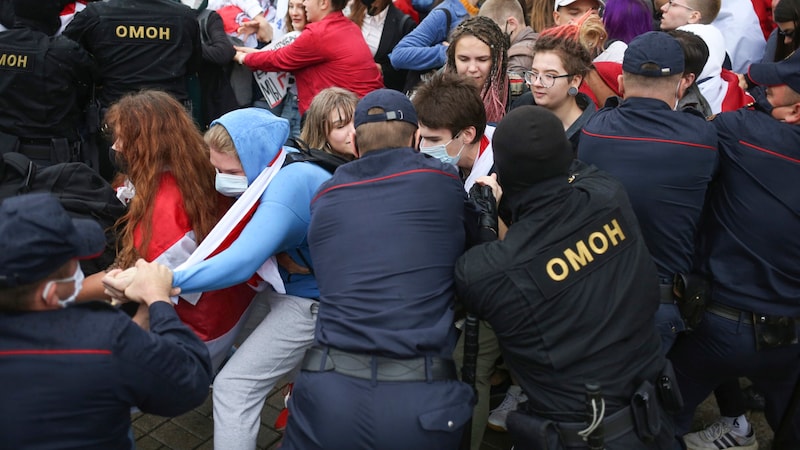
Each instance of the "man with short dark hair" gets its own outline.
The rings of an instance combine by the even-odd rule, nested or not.
[[[772,108],[770,113],[756,109],[742,109],[717,115],[711,123],[719,135],[720,168],[716,186],[709,198],[707,220],[701,230],[703,271],[712,279],[711,302],[697,329],[678,340],[670,353],[685,400],[685,407],[677,425],[679,433],[689,431],[693,410],[716,386],[731,377],[747,376],[766,400],[765,416],[776,434],[774,449],[800,449],[800,416],[790,399],[800,374],[798,334],[800,330],[800,272],[797,262],[800,258],[800,198],[795,180],[800,176],[800,52],[787,59],[776,63],[752,64],[748,76],[755,82],[766,87],[767,100]],[[738,433],[734,423],[719,421],[708,429],[685,436],[687,448],[694,449],[757,448],[752,434]]]
[[[475,246],[461,257],[456,266],[456,288],[467,309],[488,322],[496,334],[507,366],[529,399],[508,415],[507,426],[517,449],[587,449],[587,443],[611,450],[678,448],[672,432],[672,422],[657,399],[654,384],[669,373],[664,357],[658,352],[659,339],[652,322],[658,303],[658,285],[655,268],[622,185],[606,173],[579,163],[572,170],[573,152],[560,120],[541,106],[524,106],[510,111],[497,126],[495,160],[497,175],[512,220],[504,239]],[[484,178],[480,182],[496,187]],[[587,414],[594,418],[587,424]]]
[[[98,224],[91,220],[71,219],[55,197],[48,194],[30,194],[7,199],[0,206],[0,398],[0,434],[5,448],[27,448],[125,449],[134,446],[129,437],[131,407],[162,416],[178,415],[200,405],[206,398],[211,377],[211,365],[205,345],[180,321],[169,300],[173,275],[165,266],[137,261],[137,274],[123,292],[128,299],[149,305],[150,332],[142,330],[122,312],[104,303],[94,302],[70,306],[79,292],[83,278],[79,260],[100,253],[105,245],[104,233]],[[112,272],[107,281],[116,283]]]
[[[415,151],[412,147],[417,118],[410,101],[398,91],[382,89],[366,95],[356,107],[354,121],[360,158],[339,167],[331,179],[321,185],[312,203],[308,240],[321,297],[314,346],[307,351],[289,401],[290,414],[282,449],[451,449],[457,446],[472,411],[472,388],[458,381],[452,355],[456,337],[453,325],[453,267],[465,247],[466,195],[454,168]],[[382,144],[375,137],[382,134],[396,136]]]
[[[420,151],[456,167],[465,181],[465,188],[468,192],[477,177],[488,174],[493,165],[491,138],[495,126],[487,126],[485,109],[479,93],[474,84],[463,76],[449,73],[443,73],[436,75],[418,88],[413,98],[414,107],[417,111],[419,122]]]

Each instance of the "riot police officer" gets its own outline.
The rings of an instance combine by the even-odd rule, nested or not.
[[[188,77],[196,72],[202,59],[199,28],[195,11],[184,5],[168,0],[111,0],[90,3],[83,11],[77,14],[64,31],[65,35],[77,41],[91,53],[98,65],[98,76],[95,93],[101,109],[100,118],[107,107],[126,93],[148,88],[166,91],[191,109],[187,87]],[[106,152],[100,151],[101,174],[109,179],[113,174]]]
[[[35,162],[43,165],[81,160],[89,155],[81,155],[81,129],[83,122],[83,114],[92,80],[93,63],[88,53],[73,41],[61,36],[54,36],[60,25],[59,14],[63,2],[56,0],[33,2],[22,0],[14,0],[15,15],[14,28],[0,33],[0,152],[16,151],[26,155]]]

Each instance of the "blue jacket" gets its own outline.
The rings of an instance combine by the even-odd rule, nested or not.
[[[606,107],[595,113],[584,126],[578,148],[578,157],[588,164],[593,164],[620,180],[627,191],[632,205],[641,226],[643,236],[656,265],[661,283],[671,283],[675,272],[689,273],[694,267],[695,242],[709,185],[718,167],[717,137],[712,126],[701,115],[686,111],[673,111],[668,104],[660,100],[645,98],[628,98],[615,108]]]
[[[455,340],[453,323],[454,264],[465,249],[466,192],[454,168],[406,147],[368,152],[359,159],[338,168],[332,179],[322,185],[313,202],[309,241],[321,293],[316,338],[319,343],[348,351],[404,358],[425,355],[451,358]]]
[[[226,250],[188,269],[175,272],[173,284],[188,293],[219,289],[247,281],[270,256],[287,251],[297,264],[304,266],[311,260],[306,240],[306,235],[310,218],[309,203],[319,185],[331,176],[327,171],[312,163],[304,162],[291,164],[281,168],[262,195],[258,208],[239,236]],[[253,182],[276,156],[286,139],[289,127],[287,121],[259,108],[248,108],[231,112],[211,123],[223,125],[231,136],[249,183]],[[288,294],[309,298],[319,297],[314,275],[290,275],[281,268],[281,274]]]
[[[459,0],[444,0],[439,6],[430,12],[426,18],[410,33],[397,43],[389,57],[393,67],[399,70],[403,69],[424,71],[441,67],[446,63],[446,48],[442,43],[447,40],[450,31],[470,15]],[[449,10],[451,17],[450,29],[447,28],[447,15],[441,9]]]
[[[136,406],[144,412],[165,416],[181,415],[205,401],[211,379],[211,364],[206,347],[180,320],[170,304],[159,302],[150,306],[150,332],[143,331],[122,312],[103,303],[95,302],[52,311],[0,313],[0,434],[3,448],[26,449],[129,449],[130,408]]]
[[[704,233],[708,267],[713,279],[713,296],[715,301],[743,310],[764,314],[800,317],[800,264],[800,192],[796,183],[800,176],[800,126],[783,123],[760,111],[741,109],[737,111],[720,114],[711,122],[718,132],[720,145],[720,169],[717,185],[710,198],[708,220]]]

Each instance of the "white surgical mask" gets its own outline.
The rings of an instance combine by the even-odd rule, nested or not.
[[[61,307],[66,307],[70,304],[75,302],[78,294],[82,288],[82,284],[84,279],[84,275],[79,263],[77,266],[76,271],[72,277],[49,281],[45,286],[42,297],[46,300],[50,289],[55,286],[56,283],[61,283],[74,282],[74,292],[66,299],[59,299],[58,302]]]
[[[244,193],[248,186],[248,181],[245,175],[234,175],[217,172],[215,180],[215,187],[218,192],[228,197],[237,197],[243,193]]]
[[[444,144],[436,145],[428,147],[420,147],[420,151],[437,159],[446,164],[458,165],[457,164],[460,159],[461,154],[465,145],[462,145],[456,156],[450,156],[447,152],[447,147],[458,135]]]

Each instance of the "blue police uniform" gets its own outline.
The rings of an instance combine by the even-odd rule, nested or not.
[[[466,192],[454,168],[408,148],[391,148],[368,152],[359,159],[339,167],[332,178],[322,185],[312,203],[308,240],[320,293],[320,303],[315,340],[317,345],[308,351],[289,403],[291,414],[282,448],[289,449],[455,449],[472,411],[472,389],[457,380],[451,357],[456,339],[453,323],[453,266],[465,247]]]
[[[711,122],[719,134],[720,169],[717,183],[710,197],[708,218],[702,229],[704,262],[713,282],[712,303],[698,329],[678,341],[670,353],[685,400],[685,409],[677,426],[684,432],[688,431],[694,409],[719,383],[732,376],[747,376],[766,399],[765,415],[773,430],[777,429],[800,371],[800,347],[795,339],[800,321],[800,271],[796,262],[800,259],[800,197],[793,181],[800,177],[800,126],[782,123],[762,111],[742,109],[734,112],[720,114]],[[782,448],[800,448],[800,415],[795,414],[789,438]],[[755,333],[762,326],[767,326],[765,333]],[[777,326],[768,322],[784,318]],[[772,343],[759,341],[759,335]]]
[[[662,305],[656,317],[656,323],[662,335],[662,349],[665,353],[671,346],[676,334],[685,328],[672,298],[671,285],[675,273],[689,273],[693,270],[697,229],[701,221],[707,190],[718,166],[717,137],[713,127],[700,115],[691,110],[675,112],[664,101],[647,98],[627,98],[615,108],[616,99],[609,102],[606,107],[595,113],[583,129],[578,151],[580,159],[608,172],[621,181],[629,195],[631,203],[641,226],[643,236],[656,265],[662,286]]]
[[[0,408],[0,434],[3,448],[43,449],[47,448],[130,449],[130,407],[137,406],[144,412],[166,416],[182,414],[201,404],[207,396],[211,375],[211,364],[205,345],[180,320],[170,304],[160,301],[150,306],[150,332],[144,331],[122,312],[103,303],[95,302],[52,311],[0,312]]]

